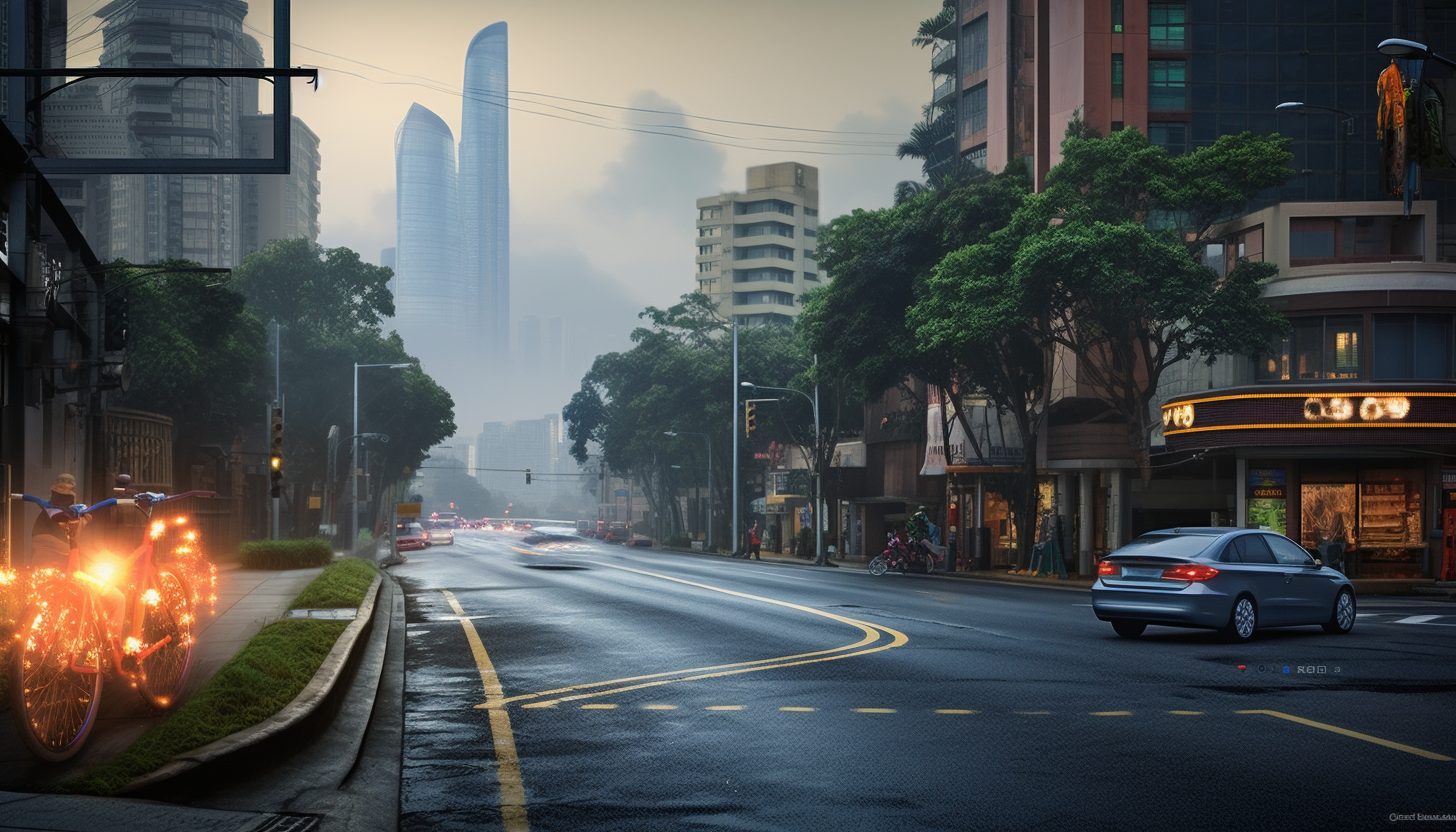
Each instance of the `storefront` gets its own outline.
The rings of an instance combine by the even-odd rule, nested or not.
[[[1456,449],[1456,394],[1446,389],[1398,388],[1367,384],[1359,389],[1336,390],[1248,388],[1223,391],[1219,395],[1175,399],[1162,408],[1169,451],[1232,455],[1237,460],[1237,523],[1284,533],[1356,578],[1420,578],[1433,576],[1440,557],[1442,458]]]

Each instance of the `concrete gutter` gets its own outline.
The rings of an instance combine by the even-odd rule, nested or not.
[[[167,791],[155,788],[165,783],[170,788],[195,778],[220,776],[230,769],[258,761],[295,740],[309,738],[324,727],[337,711],[350,685],[338,683],[353,676],[373,625],[375,603],[384,577],[377,574],[353,620],[341,634],[313,677],[296,698],[276,714],[260,723],[178,756],[161,768],[133,780],[115,794],[147,797],[154,789],[160,798]]]

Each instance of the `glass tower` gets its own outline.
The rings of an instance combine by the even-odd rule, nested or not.
[[[397,239],[394,288],[396,310],[395,325],[409,349],[444,386],[450,387],[448,373],[441,373],[460,352],[458,339],[475,329],[469,302],[474,295],[461,285],[459,264],[456,166],[454,135],[440,116],[418,104],[413,104],[395,134],[397,202]]]
[[[463,276],[478,292],[475,309],[479,343],[483,355],[498,362],[508,360],[511,352],[510,315],[507,24],[500,21],[478,32],[470,44],[466,55],[460,150],[460,189],[461,247]]]

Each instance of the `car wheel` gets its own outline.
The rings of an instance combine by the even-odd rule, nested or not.
[[[1333,608],[1330,620],[1322,625],[1325,632],[1331,634],[1347,634],[1352,631],[1356,617],[1356,605],[1353,592],[1344,588],[1338,595]]]
[[[1136,638],[1142,635],[1147,627],[1146,623],[1126,620],[1114,620],[1111,622],[1114,630],[1119,636],[1126,638]]]
[[[1253,599],[1246,594],[1235,599],[1228,624],[1220,631],[1230,641],[1240,642],[1249,641],[1257,627],[1257,607]]]

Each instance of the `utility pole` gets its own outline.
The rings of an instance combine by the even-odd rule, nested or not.
[[[738,409],[740,384],[739,379],[738,338],[738,324],[735,316],[732,325],[733,400],[733,418],[732,433],[733,439],[732,462],[732,511],[730,520],[732,553],[736,554],[739,550],[740,502],[739,469],[740,463]]]

